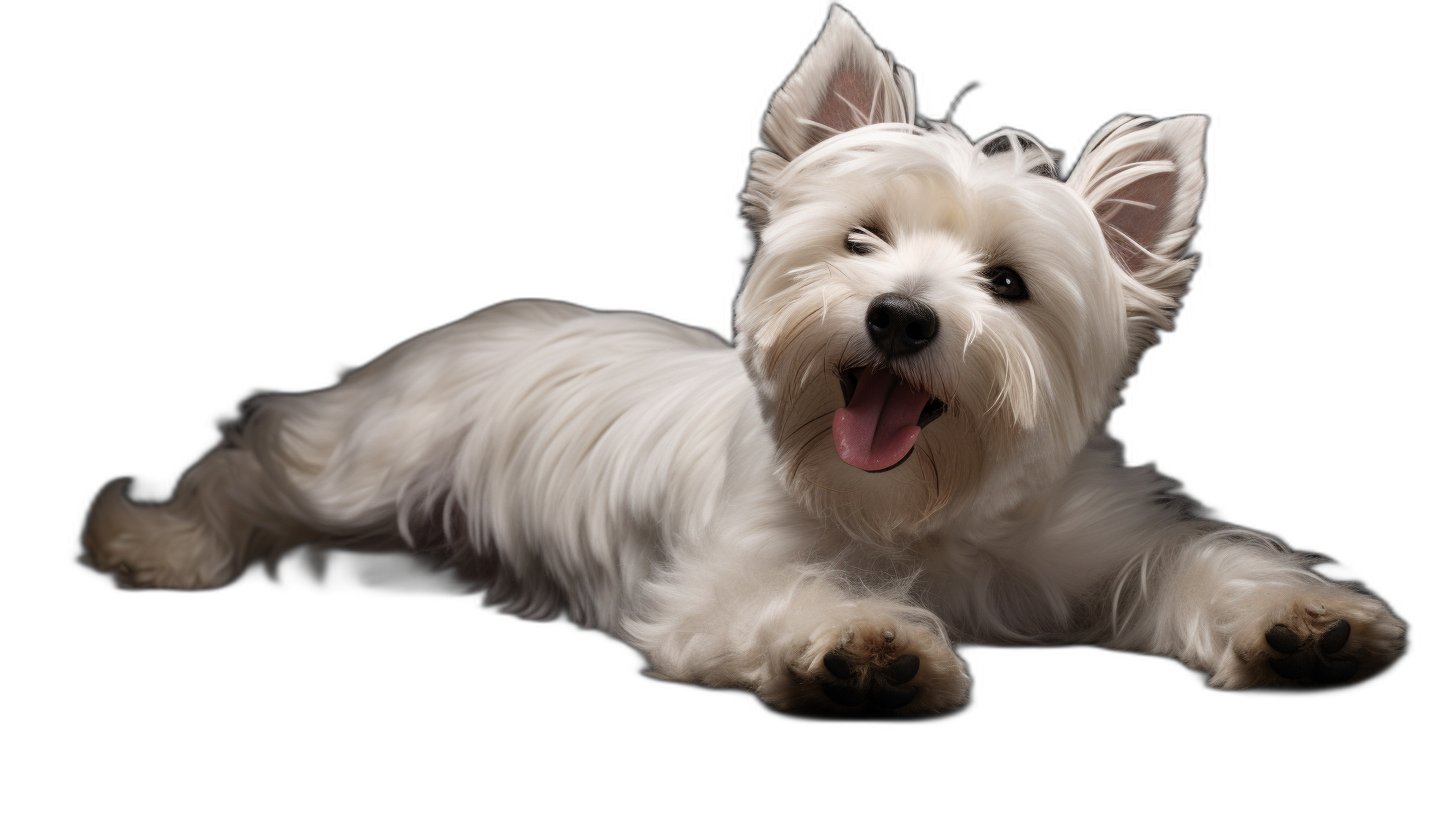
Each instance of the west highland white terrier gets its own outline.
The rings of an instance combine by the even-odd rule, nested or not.
[[[211,588],[231,582],[252,562],[304,542],[391,545],[444,554],[485,583],[488,601],[530,619],[558,615],[616,634],[643,652],[658,678],[753,690],[771,706],[791,711],[933,713],[966,705],[971,681],[953,643],[1094,644],[1173,657],[1207,673],[1217,688],[1344,683],[1367,677],[1403,652],[1404,625],[1378,597],[1310,571],[1317,557],[1292,551],[1270,536],[1211,519],[1151,467],[1129,468],[1103,428],[1140,356],[1171,323],[1197,259],[1186,254],[1202,192],[1205,116],[1117,117],[1095,134],[1065,181],[1053,153],[1023,131],[1002,130],[973,141],[952,124],[918,116],[912,78],[837,5],[817,40],[770,102],[741,200],[758,243],[735,306],[736,343],[644,313],[603,313],[556,301],[505,302],[405,342],[321,392],[257,395],[161,505],[130,501],[127,480],[110,482],[94,501],[83,537],[86,561],[130,587]]]

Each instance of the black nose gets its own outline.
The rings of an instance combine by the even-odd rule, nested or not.
[[[883,294],[872,300],[867,312],[866,321],[868,333],[878,348],[890,357],[912,354],[926,347],[938,332],[938,320],[936,314],[928,305],[916,300],[893,294]]]

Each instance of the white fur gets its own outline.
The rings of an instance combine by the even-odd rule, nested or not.
[[[1202,190],[1203,117],[1119,117],[1097,134],[1066,183],[1052,175],[1057,155],[1015,130],[972,141],[948,123],[916,121],[910,75],[876,47],[847,13],[835,6],[820,38],[771,103],[743,202],[760,244],[736,304],[736,349],[712,334],[639,313],[600,313],[558,302],[505,302],[402,344],[323,392],[263,395],[249,402],[221,445],[185,475],[167,505],[135,505],[117,481],[98,496],[83,539],[93,564],[136,586],[209,587],[229,582],[251,561],[304,541],[373,542],[439,552],[483,578],[492,599],[525,616],[567,615],[633,642],[663,678],[750,689],[784,709],[864,710],[825,691],[836,683],[862,696],[893,685],[914,698],[872,697],[868,704],[914,713],[948,710],[968,700],[969,678],[952,642],[1091,643],[1175,656],[1229,688],[1277,682],[1264,632],[1281,623],[1309,641],[1343,618],[1353,630],[1337,659],[1357,660],[1363,677],[1399,655],[1404,627],[1378,599],[1310,572],[1308,559],[1267,536],[1210,520],[1152,469],[1128,469],[1102,427],[1140,353],[1168,328],[1195,261],[1185,254]],[[870,474],[842,462],[831,439],[842,368],[883,365],[948,404],[898,469]],[[934,309],[941,323],[934,344],[912,356],[884,359],[864,330],[868,302],[887,292],[916,299]],[[986,288],[987,271],[1014,265],[1033,294],[1024,302],[1001,301]],[[912,680],[894,685],[885,672],[904,654],[920,662]],[[860,235],[868,254],[846,252],[846,235],[869,221],[886,237]],[[835,678],[830,653],[846,660],[854,676]]]

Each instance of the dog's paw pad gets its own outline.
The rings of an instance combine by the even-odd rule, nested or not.
[[[1339,651],[1348,641],[1351,631],[1351,626],[1348,621],[1341,619],[1336,621],[1334,625],[1319,638],[1319,646],[1321,653],[1330,654]]]
[[[901,685],[912,680],[919,670],[920,666],[920,657],[913,654],[903,654],[893,660],[882,672],[883,676],[894,685]]]
[[[846,683],[826,682],[821,685],[822,690],[829,699],[840,705],[854,707],[864,704],[870,696],[868,689]]]
[[[838,618],[818,627],[803,651],[796,650],[782,673],[775,672],[756,689],[765,702],[777,708],[838,716],[873,716],[877,715],[916,716],[945,712],[964,706],[969,698],[970,678],[943,631],[928,614],[903,617],[870,609],[865,614],[848,619]]]
[[[1265,640],[1270,647],[1283,654],[1291,654],[1299,650],[1303,639],[1285,624],[1276,624],[1265,633]]]
[[[1315,660],[1312,655],[1305,651],[1300,651],[1288,656],[1279,658],[1270,658],[1269,663],[1270,667],[1280,676],[1292,680],[1301,680],[1309,678],[1313,672]]]
[[[917,687],[898,686],[900,687],[883,687],[875,689],[870,696],[871,703],[878,708],[886,710],[892,710],[901,708],[911,703],[921,690]]]
[[[820,689],[828,699],[841,706],[885,711],[903,708],[915,700],[920,691],[919,686],[910,684],[921,672],[921,656],[908,652],[896,654],[895,633],[886,631],[874,643],[858,643],[829,651],[822,659],[823,670],[831,677],[820,682]]]
[[[1355,659],[1332,657],[1349,643],[1352,627],[1346,619],[1338,619],[1321,633],[1302,636],[1286,624],[1277,624],[1266,631],[1264,639],[1268,646],[1279,654],[1268,658],[1269,668],[1280,677],[1293,681],[1308,681],[1318,684],[1330,684],[1348,682],[1359,669],[1359,662]]]
[[[1292,586],[1271,586],[1250,597],[1218,626],[1229,638],[1226,648],[1213,666],[1209,683],[1218,688],[1238,689],[1269,685],[1311,687],[1359,682],[1377,673],[1396,659],[1405,649],[1405,624],[1378,598],[1356,588],[1335,584],[1313,583]]]
[[[1321,683],[1334,684],[1348,682],[1355,674],[1359,667],[1358,661],[1345,659],[1333,659],[1317,664],[1314,671],[1314,678]]]
[[[832,651],[825,655],[824,664],[829,673],[838,678],[844,680],[850,679],[853,675],[853,668],[848,658],[842,653],[838,651]]]

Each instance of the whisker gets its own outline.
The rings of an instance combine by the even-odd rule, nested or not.
[[[811,311],[797,323],[789,336],[776,340],[767,365],[768,369],[772,371],[778,368],[779,361],[787,349],[791,347],[793,343],[803,331],[807,329],[807,325],[815,315]]]
[[[832,411],[825,412],[813,417],[803,423],[793,431],[786,435],[788,437],[792,437],[793,435],[798,433],[811,424],[827,417],[831,416],[836,412],[831,410]]]

